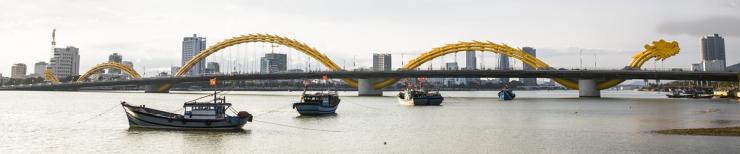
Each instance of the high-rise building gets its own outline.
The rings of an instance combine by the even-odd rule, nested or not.
[[[109,55],[109,59],[108,62],[122,63],[122,57],[121,55],[117,53],[112,53],[114,54]],[[121,74],[121,70],[119,69],[112,68],[108,69],[108,74]]]
[[[509,62],[509,57],[505,55],[501,54],[499,54],[498,65],[498,70],[510,70],[511,68]],[[502,83],[507,83],[509,82],[509,78],[499,78],[499,82]]]
[[[537,84],[537,79],[535,78],[522,78],[520,79],[524,86],[536,86]],[[531,47],[523,47],[522,50],[523,51],[528,54],[532,56],[532,57],[536,57],[536,49],[535,49]],[[523,70],[534,70],[534,67],[526,63],[522,63],[523,65]]]
[[[206,46],[206,38],[204,37],[199,37],[195,34],[194,33],[192,37],[184,37],[182,44],[182,63],[181,65],[183,66],[193,57],[202,51],[205,50]],[[205,71],[205,63],[204,61],[200,61],[191,67],[187,74],[191,76],[203,74]]]
[[[268,53],[264,55],[266,56],[260,58],[260,72],[263,73],[271,73],[287,71],[287,54],[275,53]]]
[[[54,54],[50,61],[50,67],[55,75],[59,78],[63,78],[71,76],[75,76],[79,75],[79,69],[80,57],[78,48],[71,46],[64,48],[54,48]]]
[[[11,74],[11,78],[21,79],[26,77],[26,72],[27,68],[25,64],[21,63],[17,63],[17,64],[12,65]]]
[[[391,71],[392,69],[391,64],[392,64],[391,60],[392,60],[391,54],[387,53],[374,53],[373,56],[373,68],[372,66],[373,71]]]
[[[725,61],[725,48],[724,39],[720,36],[717,34],[707,36],[703,37],[701,41],[702,45],[702,53],[701,51],[702,60],[706,61],[711,60],[720,60]]]
[[[466,65],[465,69],[470,70],[475,70],[478,68],[476,67],[477,63],[476,52],[474,51],[466,51]]]
[[[45,61],[42,61],[35,63],[34,68],[34,72],[32,73],[36,76],[43,76],[44,72],[48,66],[48,63],[44,62]]]
[[[220,71],[220,67],[219,63],[215,62],[208,62],[206,66],[206,74],[218,74]]]
[[[703,71],[724,71],[726,66],[725,46],[723,38],[717,34],[706,36],[701,39],[702,48],[701,51],[701,63],[703,67]]]

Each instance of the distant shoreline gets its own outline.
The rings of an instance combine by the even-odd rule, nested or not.
[[[655,133],[667,135],[682,135],[703,136],[727,136],[740,137],[740,126],[735,126],[737,127],[732,127],[710,128],[700,128],[678,129],[672,129],[664,130],[652,131]]]

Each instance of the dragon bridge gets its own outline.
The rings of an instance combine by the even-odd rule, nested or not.
[[[135,79],[139,79],[141,78],[140,74],[130,67],[121,63],[113,62],[106,62],[108,63],[104,63],[98,64],[90,69],[82,75],[81,75],[77,81],[77,82],[81,82],[85,81],[91,76],[105,69],[118,69],[127,74],[131,77]],[[55,75],[51,69],[46,69],[44,73],[44,80],[49,81],[54,84],[59,83],[60,81],[56,75]]]
[[[228,47],[240,44],[249,43],[272,43],[282,45],[296,50],[316,60],[332,71],[343,71],[340,66],[335,63],[329,58],[314,48],[309,46],[304,43],[285,37],[267,34],[250,34],[235,37],[224,40],[207,48],[186,62],[174,76],[180,77],[184,75],[197,63],[204,60],[207,57]],[[424,53],[405,64],[402,69],[411,70],[415,69],[423,64],[436,58],[449,54],[466,51],[472,51],[491,52],[509,56],[529,65],[536,69],[552,69],[548,64],[522,51],[521,49],[512,47],[505,44],[499,44],[487,41],[462,41],[457,43],[449,44],[436,48]],[[664,60],[669,57],[676,55],[680,49],[676,41],[669,42],[661,40],[645,45],[643,51],[634,55],[631,62],[624,69],[638,69],[646,62],[651,59]],[[97,65],[81,76],[78,81],[83,81],[93,74],[103,69],[112,68],[120,69],[134,78],[140,78],[140,75],[133,69],[119,63],[103,63]],[[372,84],[374,89],[381,89],[397,82],[400,78],[388,78]],[[578,89],[578,82],[571,79],[554,78],[553,80],[566,87],[572,89]],[[617,85],[625,80],[610,80],[600,81],[596,84],[598,89],[605,89]],[[60,82],[49,69],[43,74],[47,81],[54,83]],[[358,81],[354,79],[342,79],[352,87],[358,87]],[[157,88],[161,91],[167,91],[171,86],[171,84],[165,84]]]

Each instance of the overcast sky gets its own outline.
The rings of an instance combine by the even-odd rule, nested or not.
[[[189,36],[195,33],[208,38],[209,45],[230,37],[244,34],[257,33],[279,34],[307,43],[338,62],[357,56],[360,65],[370,66],[369,55],[374,52],[407,53],[426,51],[438,46],[463,40],[487,40],[516,47],[531,46],[537,48],[539,58],[555,67],[578,67],[578,49],[584,49],[584,54],[597,53],[598,67],[609,67],[620,68],[627,64],[632,54],[642,50],[643,45],[657,39],[675,40],[679,42],[682,50],[678,56],[670,58],[660,65],[666,67],[688,67],[690,63],[698,62],[700,38],[713,32],[725,36],[728,65],[740,62],[740,0],[561,0],[557,1],[533,0],[502,1],[484,0],[453,0],[411,1],[389,0],[298,0],[294,1],[272,0],[253,1],[211,0],[174,0],[170,1],[132,0],[121,1],[103,0],[68,0],[50,1],[4,0],[0,6],[0,40],[3,52],[0,56],[0,73],[9,77],[12,63],[26,63],[32,72],[33,63],[50,59],[50,35],[52,28],[56,28],[58,46],[74,46],[80,48],[81,60],[81,73],[98,63],[106,61],[109,53],[118,52],[124,55],[124,60],[134,61],[137,70],[142,70],[145,65],[148,71],[167,68],[171,65],[179,65],[182,37]],[[586,56],[584,63],[593,64],[593,56]]]

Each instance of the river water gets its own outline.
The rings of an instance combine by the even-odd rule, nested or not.
[[[199,97],[208,92],[174,92],[170,94],[149,94],[141,92],[61,92],[1,91],[0,118],[0,153],[206,153],[433,153],[736,153],[740,148],[740,137],[683,136],[655,134],[650,131],[663,129],[740,126],[740,104],[737,100],[721,99],[667,99],[662,92],[604,91],[601,99],[578,99],[576,91],[517,91],[517,99],[510,101],[498,101],[492,91],[466,92],[442,92],[446,98],[443,106],[409,107],[399,105],[394,96],[396,92],[385,92],[386,97],[357,97],[355,92],[340,92],[342,101],[335,116],[309,117],[300,116],[289,105],[298,100],[300,92],[228,92],[226,98],[238,110],[245,110],[255,115],[255,122],[247,124],[241,132],[172,131],[130,129],[119,101],[126,101],[132,104],[145,104],[151,108],[173,111],[180,109],[184,101]]]

